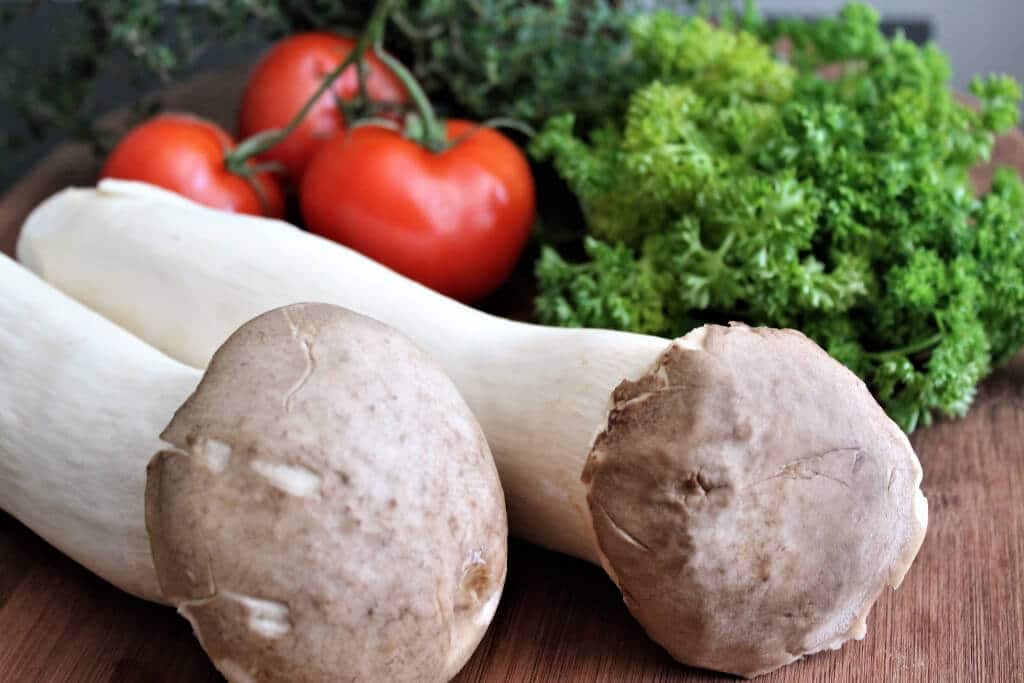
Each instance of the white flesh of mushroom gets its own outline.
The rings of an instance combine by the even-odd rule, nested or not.
[[[72,300],[5,256],[0,257],[0,506],[67,555],[119,588],[145,599],[161,601],[145,527],[144,500],[147,462],[163,446],[158,437],[165,423],[198,384],[201,373],[163,355],[115,325]]]

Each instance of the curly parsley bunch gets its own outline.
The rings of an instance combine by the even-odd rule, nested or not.
[[[575,135],[573,115],[552,118],[532,145],[537,157],[551,160],[578,197],[588,222],[584,261],[571,263],[548,246],[536,266],[541,289],[536,308],[543,321],[558,325],[610,327],[676,337],[702,321],[744,320],[749,323],[800,328],[863,378],[892,417],[907,431],[930,422],[934,412],[959,417],[970,407],[979,380],[1024,345],[1024,190],[1016,173],[997,171],[990,191],[978,197],[970,185],[969,170],[990,156],[996,134],[1017,123],[1021,87],[1007,76],[975,80],[971,90],[981,105],[974,110],[951,95],[949,62],[937,48],[882,35],[875,10],[854,3],[834,19],[732,29],[666,13],[640,16],[632,24],[633,50],[651,78],[630,96],[626,114],[582,139]],[[792,46],[786,62],[775,55],[776,38],[785,35]],[[825,65],[840,65],[832,78],[818,75]]]

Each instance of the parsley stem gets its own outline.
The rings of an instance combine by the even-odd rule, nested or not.
[[[926,338],[899,348],[876,352],[868,352],[864,354],[866,358],[874,360],[887,360],[901,356],[907,356],[930,349],[940,343],[944,335],[941,331]]]

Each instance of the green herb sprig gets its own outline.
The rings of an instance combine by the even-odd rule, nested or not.
[[[988,194],[976,196],[969,182],[969,168],[989,158],[996,134],[1017,123],[1020,86],[1008,77],[978,78],[970,88],[980,107],[972,109],[953,98],[948,61],[937,48],[881,35],[875,10],[855,3],[832,20],[749,26],[757,33],[733,30],[665,13],[639,17],[632,24],[633,49],[654,77],[631,95],[625,115],[587,136],[578,136],[572,114],[553,118],[531,145],[537,158],[551,159],[580,200],[589,228],[583,261],[571,262],[548,246],[536,266],[541,289],[536,308],[543,321],[559,325],[611,327],[676,337],[699,322],[736,320],[803,330],[865,380],[892,417],[908,432],[931,421],[933,413],[962,416],[972,402],[978,381],[1024,345],[1024,190],[1015,172],[999,171]],[[776,39],[786,35],[792,45],[787,61],[775,54]],[[818,69],[838,64],[838,74],[824,79]]]
[[[537,125],[551,115],[575,110],[581,119],[597,120],[620,112],[628,94],[642,81],[629,53],[626,27],[629,13],[608,0],[522,2],[510,0],[399,0],[393,13],[386,47],[409,65],[431,97],[446,106],[448,113],[478,120],[506,117]],[[256,45],[296,31],[320,29],[352,34],[367,22],[376,0],[333,2],[322,0],[215,0],[171,5],[161,0],[83,0],[50,13],[60,19],[52,30],[51,48],[41,54],[37,46],[0,45],[0,100],[23,121],[22,131],[1,141],[0,153],[10,156],[17,142],[30,142],[55,134],[109,145],[115,132],[97,129],[102,78],[133,83],[140,92],[152,91],[190,71],[211,46],[229,46],[242,40]],[[24,21],[46,3],[27,3],[0,13],[0,34],[14,22]],[[142,106],[140,113],[153,113],[150,106]]]

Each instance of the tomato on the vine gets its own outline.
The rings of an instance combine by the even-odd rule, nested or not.
[[[448,121],[444,135],[455,144],[439,152],[432,151],[390,129],[377,126],[360,126],[325,143],[311,161],[300,188],[301,209],[308,230],[346,245],[439,292],[467,302],[478,300],[498,287],[511,273],[526,243],[535,215],[534,185],[528,162],[517,146],[500,132],[465,121]]]
[[[106,159],[101,177],[143,181],[176,192],[197,202],[217,209],[280,218],[283,213],[283,195],[274,177],[266,172],[241,175],[230,170],[226,161],[226,154],[234,149],[236,143],[224,130],[214,123],[191,115],[170,113],[159,115],[135,127],[119,142]]]
[[[238,120],[239,136],[246,138],[266,130],[285,127],[315,93],[326,75],[339,66],[356,45],[354,40],[322,32],[311,32],[293,35],[278,42],[257,65],[248,83],[242,99]],[[344,117],[337,104],[338,100],[351,100],[359,95],[357,71],[354,64],[345,70],[316,102],[297,128],[282,141],[260,156],[262,160],[278,162],[286,167],[291,178],[298,182],[312,156],[323,142],[345,128]],[[408,102],[408,95],[400,80],[373,53],[369,52],[363,56],[367,96],[371,101],[400,104]]]

